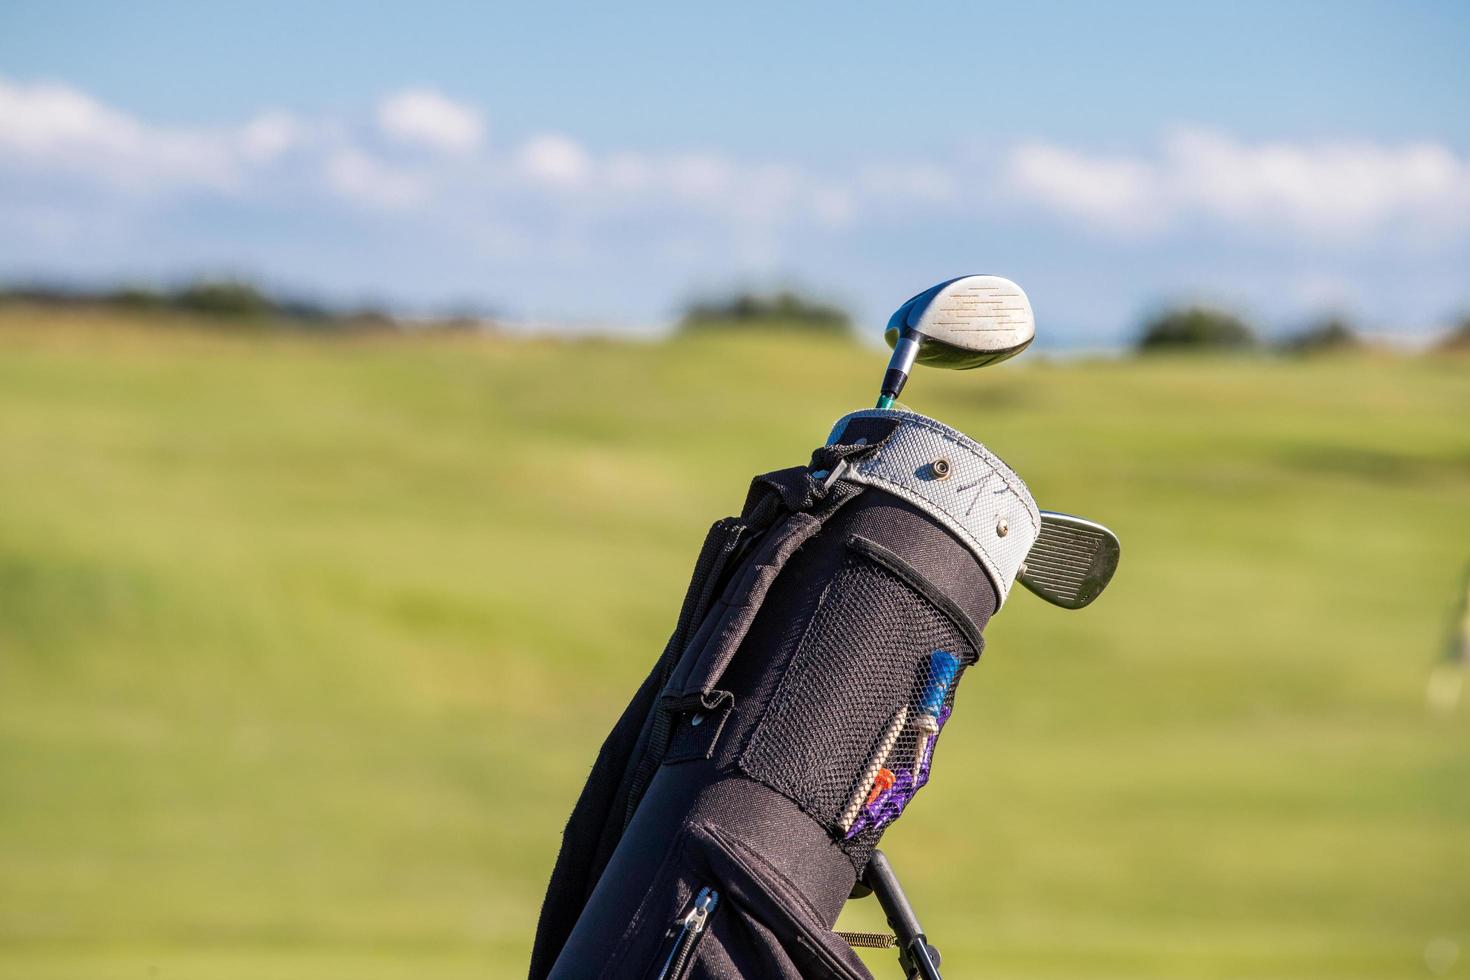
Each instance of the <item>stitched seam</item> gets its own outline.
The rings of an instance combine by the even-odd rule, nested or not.
[[[965,666],[974,665],[983,651],[983,636],[971,619],[936,585],[889,549],[861,535],[855,534],[848,539],[848,547],[897,578],[934,611],[949,620],[951,624],[967,640],[974,652],[974,657],[965,661]]]
[[[950,515],[948,511],[907,487],[877,476],[854,473],[846,478],[850,480],[876,486],[919,506],[926,512],[934,515],[948,528],[958,534],[970,544],[970,549],[976,556],[996,587],[1002,603],[1007,596],[1011,583],[1003,579],[996,561],[986,551],[984,546],[970,529]]]
[[[726,858],[746,871],[747,875],[767,891],[773,882],[808,910],[813,922],[820,922],[820,917],[811,907],[799,890],[794,888],[786,876],[773,868],[772,882],[762,883],[759,875],[753,874],[742,854],[748,854],[760,861],[763,866],[770,867],[749,845],[709,824],[698,824],[697,828],[703,831],[710,843],[723,852]],[[809,951],[828,969],[844,977],[854,977],[851,967],[815,940],[815,932],[797,917],[789,917],[787,923],[795,940]],[[775,931],[770,923],[750,910],[753,917]],[[831,934],[827,929],[821,928],[822,935]]]
[[[1029,490],[1010,466],[982,445],[963,433],[926,416],[913,413],[869,409],[853,413],[843,418],[891,418],[896,416],[901,420],[901,424],[912,425],[927,429],[979,457],[998,472],[1009,489],[1025,502],[1031,499]],[[1034,525],[1039,528],[1039,517],[1033,501],[1027,508]],[[887,439],[879,451],[865,461],[870,464],[876,463],[887,447]]]

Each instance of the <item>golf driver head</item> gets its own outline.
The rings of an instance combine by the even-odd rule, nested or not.
[[[912,297],[893,314],[885,331],[885,339],[895,349],[884,382],[879,407],[887,407],[898,396],[914,363],[950,369],[972,369],[1008,359],[1025,350],[1035,338],[1035,319],[1028,297],[1016,283],[997,275],[970,275],[943,282]]]
[[[1120,542],[1116,535],[1103,525],[1083,518],[1056,512],[1042,511],[1040,532],[1017,576],[1017,580],[1029,590],[1047,602],[1068,609],[1077,609],[1088,605],[1103,592],[1116,570],[1120,555]]]
[[[969,275],[940,283],[911,298],[890,318],[884,337],[894,347],[900,335],[906,332],[922,337],[917,363],[950,369],[970,369],[1005,360],[1023,351],[1035,338],[1035,318],[1025,291],[1008,279],[990,275]]]

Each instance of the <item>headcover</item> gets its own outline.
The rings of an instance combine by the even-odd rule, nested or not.
[[[858,460],[841,474],[842,479],[883,489],[916,505],[953,532],[976,556],[989,574],[1002,604],[1040,531],[1040,516],[1034,500],[1020,477],[994,454],[968,436],[933,419],[909,411],[872,409],[850,413],[836,421],[827,445],[850,444],[859,440],[879,443],[876,451]]]

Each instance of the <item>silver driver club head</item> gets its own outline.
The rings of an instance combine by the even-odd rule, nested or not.
[[[1057,512],[1041,511],[1040,532],[1018,574],[1017,580],[1029,590],[1047,602],[1069,609],[1079,609],[1089,604],[1103,592],[1116,570],[1120,555],[1120,542],[1116,535],[1103,525],[1083,518]]]
[[[885,339],[894,349],[882,387],[878,407],[887,409],[897,399],[915,363],[950,369],[972,369],[1005,360],[1025,350],[1035,337],[1035,319],[1028,297],[1016,283],[998,276],[970,275],[943,282],[912,297],[893,314],[885,330]]]

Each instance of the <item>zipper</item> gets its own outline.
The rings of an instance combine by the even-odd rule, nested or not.
[[[706,886],[699,891],[690,910],[682,919],[672,947],[657,980],[675,980],[683,974],[697,943],[704,931],[709,917],[718,903],[719,895],[714,889]]]

